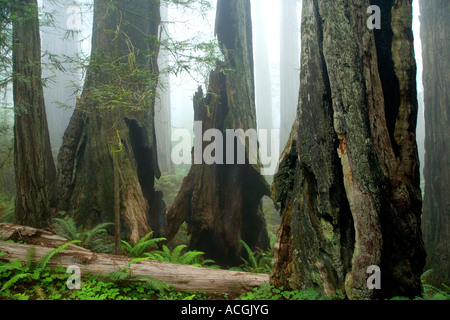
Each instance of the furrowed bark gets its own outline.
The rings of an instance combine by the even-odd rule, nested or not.
[[[421,17],[422,26],[421,35],[423,47],[424,69],[424,74],[423,78],[426,128],[424,177],[425,181],[425,190],[423,210],[423,225],[424,239],[427,251],[427,269],[433,269],[433,272],[425,279],[438,288],[443,283],[450,286],[450,250],[449,246],[450,226],[450,202],[448,194],[450,187],[450,170],[449,166],[450,158],[449,108],[450,102],[450,80],[448,72],[450,65],[449,55],[450,47],[450,40],[448,34],[450,23],[448,12],[450,11],[450,2],[443,0],[439,1],[420,1]]]
[[[369,299],[399,295],[412,297],[421,293],[420,276],[423,268],[424,252],[420,227],[421,198],[419,185],[418,158],[415,134],[417,115],[417,99],[415,89],[415,66],[412,38],[412,1],[377,2],[384,12],[381,31],[374,32],[366,28],[368,1],[328,1],[312,0],[303,2],[301,83],[297,119],[287,146],[281,158],[279,171],[273,186],[273,197],[281,206],[284,217],[278,235],[273,282],[279,285],[288,285],[294,288],[313,286],[330,295],[338,289],[344,290],[350,299]],[[367,285],[367,268],[372,265],[381,267],[383,283],[381,290],[370,290]],[[391,33],[391,41],[382,42],[387,33]],[[394,85],[385,83],[387,79],[394,80]],[[379,64],[378,57],[389,63]],[[399,99],[392,99],[391,92]]]
[[[119,1],[110,6],[109,1],[99,0],[95,2],[92,54],[91,60],[83,93],[63,139],[63,143],[59,157],[59,188],[63,193],[58,205],[58,210],[73,211],[78,224],[88,227],[103,222],[114,222],[115,210],[120,210],[122,237],[134,242],[153,230],[155,235],[164,233],[165,225],[164,216],[165,206],[162,200],[162,194],[154,190],[154,180],[160,176],[157,160],[156,135],[154,124],[154,109],[158,72],[157,60],[159,48],[157,39],[160,17],[158,1]],[[120,189],[119,209],[117,202],[112,200],[117,192],[116,188]],[[117,159],[115,166],[113,159],[113,151]],[[122,92],[124,97],[114,97]],[[102,93],[100,98],[96,95]]]
[[[50,204],[50,196],[56,176],[56,172],[51,152],[50,140],[47,123],[42,82],[41,55],[38,10],[36,1],[22,0],[13,5],[13,70],[13,87],[15,112],[14,123],[14,161],[16,186],[15,207],[15,222],[35,227],[44,227],[49,223],[51,211]]]

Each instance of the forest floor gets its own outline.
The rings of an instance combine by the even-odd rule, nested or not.
[[[125,272],[105,275],[83,275],[79,289],[74,290],[67,287],[70,275],[65,268],[49,268],[44,264],[39,266],[28,261],[11,261],[1,260],[4,254],[0,251],[0,300],[227,300],[231,299],[236,300],[345,300],[345,295],[338,290],[332,297],[325,297],[314,289],[300,290],[286,290],[282,288],[276,288],[268,284],[264,284],[240,295],[232,298],[225,293],[207,294],[203,292],[191,292],[176,290],[150,278],[130,282]],[[189,237],[185,223],[176,236],[163,251],[159,251],[159,260],[171,263],[180,263],[183,257],[192,256],[191,260],[185,258],[184,263],[209,268],[218,268],[213,261],[206,260],[197,252],[188,250]],[[249,258],[243,260],[242,265],[231,270],[244,272],[265,273],[269,274],[272,262],[272,249],[265,252],[248,252]],[[176,195],[188,168],[178,168],[173,175],[164,175],[156,184],[156,188],[164,192],[168,208]],[[274,207],[271,199],[265,197],[262,202],[269,233],[273,243],[280,221],[279,213]],[[432,271],[427,271],[424,275],[424,294],[418,300],[450,300],[450,287],[435,288],[425,283],[426,274]],[[12,223],[14,200],[6,197],[0,197],[0,222]],[[114,239],[103,235],[99,237],[93,237],[92,244],[97,240],[94,252],[112,253],[114,249]],[[89,236],[89,231],[77,230],[79,235]],[[123,255],[129,255],[131,248],[123,251]],[[405,299],[400,296],[394,299]]]

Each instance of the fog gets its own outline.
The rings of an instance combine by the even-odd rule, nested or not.
[[[48,79],[45,89],[46,108],[53,153],[57,154],[64,133],[76,102],[76,98],[81,92],[83,78],[85,70],[76,63],[67,63],[67,56],[79,61],[89,56],[92,27],[92,1],[75,2],[40,0],[39,5],[41,11],[43,24],[41,31],[43,62],[43,76]],[[281,4],[283,0],[253,0],[252,4],[256,85],[256,104],[258,115],[258,126],[265,127],[268,120],[263,120],[263,115],[270,113],[270,126],[275,129],[280,129],[281,95],[281,66],[282,20]],[[206,87],[208,68],[193,66],[190,73],[182,72],[169,76],[171,123],[172,129],[182,128],[193,130],[193,112],[192,97],[199,86]],[[168,8],[167,20],[162,23],[170,38],[177,42],[195,38],[197,42],[214,40],[215,4],[212,0],[212,8],[201,15],[197,9],[192,10],[173,5]],[[414,0],[414,31],[417,66],[417,79],[419,106],[417,137],[420,155],[422,174],[424,159],[424,139],[425,133],[422,76],[423,69],[422,65],[419,12],[418,0]],[[12,99],[11,86],[1,89],[1,99],[3,103],[1,114],[4,123],[12,123]],[[298,90],[294,90],[289,99],[289,107],[295,113]],[[299,60],[291,62],[293,66],[291,71],[300,79]],[[64,57],[59,70],[54,62],[59,57]],[[301,1],[298,1],[298,22],[300,25],[301,11]],[[300,29],[292,35],[300,39]],[[262,108],[271,108],[271,110],[261,113]],[[51,24],[46,21],[51,16]],[[261,52],[265,47],[268,52]],[[174,63],[173,58],[170,63]]]

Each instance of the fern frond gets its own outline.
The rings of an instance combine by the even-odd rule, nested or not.
[[[138,276],[137,279],[146,281],[149,284],[156,290],[160,292],[164,292],[168,290],[169,290],[169,286],[165,283],[162,281],[152,277],[148,276]]]
[[[433,269],[429,269],[424,272],[423,273],[420,278],[422,283],[426,281],[427,276],[431,274],[433,271]]]
[[[188,251],[190,252],[186,252],[179,260],[179,263],[182,264],[191,264],[198,258],[204,254],[204,252],[196,251]],[[202,264],[198,263],[196,264],[200,265]]]
[[[163,245],[163,253],[164,253],[166,257],[170,259],[171,257],[171,253],[169,248],[165,245]]]
[[[175,263],[179,261],[180,254],[183,249],[187,247],[186,245],[178,245],[173,251],[171,255],[171,262],[173,262]]]
[[[247,245],[245,241],[241,240],[240,241],[241,245],[243,246],[247,253],[248,254],[250,267],[251,267],[254,269],[256,269],[258,267],[258,263],[257,262],[254,254],[250,247]],[[242,260],[246,261],[245,259]]]
[[[123,272],[129,268],[130,268],[130,266],[134,263],[146,260],[148,260],[151,258],[147,257],[140,257],[133,259],[119,271]]]
[[[35,258],[35,247],[33,246],[32,245],[27,254],[27,258],[25,268],[26,271],[30,270],[32,266],[34,258]]]
[[[5,290],[12,286],[17,282],[25,278],[30,278],[30,275],[27,273],[20,273],[15,275],[5,283],[0,291],[0,292]]]
[[[53,256],[66,249],[69,245],[77,243],[81,243],[80,242],[79,240],[73,240],[71,241],[66,243],[57,248],[54,249],[44,256],[38,261],[36,269],[40,271],[41,270],[46,267],[46,266]]]
[[[164,259],[164,257],[162,256],[160,252],[159,252],[153,251],[155,252],[148,252],[143,254],[147,257],[149,257],[150,260],[163,261]]]
[[[131,252],[133,248],[127,241],[123,240],[121,240],[122,246],[121,244],[122,248],[123,249],[128,252]]]

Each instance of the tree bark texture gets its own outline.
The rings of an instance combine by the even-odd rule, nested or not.
[[[165,206],[160,193],[154,190],[154,179],[161,176],[157,161],[156,138],[154,123],[154,114],[155,92],[158,80],[158,70],[157,61],[159,46],[157,39],[160,17],[158,1],[113,1],[99,0],[94,2],[94,21],[91,60],[83,93],[65,134],[59,156],[59,200],[56,204],[59,210],[74,211],[77,223],[88,227],[103,222],[114,222],[115,203],[114,199],[115,193],[120,199],[120,209],[122,236],[135,242],[152,230],[157,234],[162,234],[165,227],[164,218]],[[114,179],[115,175],[119,183],[119,196]],[[114,166],[113,156],[117,157],[117,166]]]
[[[433,271],[427,279],[434,285],[438,287],[443,283],[450,285],[450,253],[449,246],[450,224],[450,201],[449,197],[450,181],[450,135],[449,131],[450,119],[449,115],[450,95],[450,81],[448,72],[450,67],[450,39],[448,32],[450,25],[449,15],[450,9],[450,2],[442,1],[420,1],[422,29],[421,34],[423,46],[424,74],[423,78],[426,128],[425,147],[425,166],[424,170],[425,186],[425,191],[423,209],[423,225],[424,239],[427,252],[427,269],[431,268]]]
[[[421,294],[420,276],[423,270],[425,255],[420,226],[421,216],[421,202],[419,166],[415,134],[417,117],[416,68],[413,49],[411,1],[338,1],[304,0],[303,5],[302,32],[302,50],[299,106],[291,135],[280,160],[279,170],[272,187],[273,199],[280,204],[283,216],[275,247],[275,265],[272,276],[273,284],[294,288],[313,287],[330,296],[337,290],[343,290],[350,299],[372,299],[399,295],[411,297]],[[382,10],[382,29],[374,32],[366,26],[368,6],[376,3]],[[367,285],[367,268],[373,265],[381,267],[382,290],[370,290]]]
[[[14,122],[14,158],[16,189],[15,206],[15,221],[21,224],[36,227],[43,227],[48,224],[50,217],[50,194],[56,175],[56,171],[51,153],[50,141],[47,123],[42,82],[41,55],[38,10],[36,1],[22,0],[13,6],[13,59],[13,88],[15,113]]]
[[[238,164],[235,155],[234,164],[226,164],[226,149],[223,153],[223,164],[193,164],[172,206],[167,212],[168,239],[172,238],[183,221],[188,222],[188,232],[192,235],[190,244],[192,248],[205,252],[207,256],[223,266],[239,265],[244,252],[239,240],[243,240],[253,249],[259,248],[266,249],[269,243],[265,222],[261,207],[261,198],[270,193],[267,183],[261,174],[259,164],[249,164],[249,149],[246,149],[246,164]],[[207,129],[219,129],[224,139],[225,146],[226,129],[256,129],[256,118],[254,84],[252,38],[250,1],[234,0],[220,0],[217,7],[216,32],[225,59],[210,76],[208,94],[204,95],[200,88],[194,98],[194,119],[202,122],[202,137]],[[201,147],[202,152],[210,143],[204,141]],[[196,139],[203,139],[197,135]]]

